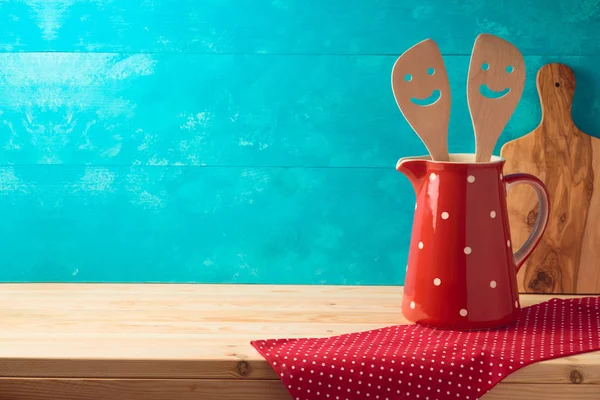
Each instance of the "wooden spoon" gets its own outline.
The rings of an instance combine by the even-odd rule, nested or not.
[[[447,137],[451,102],[451,96],[448,78],[441,52],[435,42],[430,38],[415,45],[402,54],[395,63],[392,72],[392,88],[398,106],[404,117],[426,146],[433,160],[440,161],[449,161]]]
[[[476,162],[489,162],[498,139],[520,100],[523,91],[526,73],[524,58],[515,46],[503,39],[489,34],[481,34],[476,39],[472,53],[468,74],[467,91],[468,103],[475,134],[476,146]]]

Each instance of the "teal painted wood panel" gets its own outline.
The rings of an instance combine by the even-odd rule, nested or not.
[[[450,125],[450,151],[473,152],[474,139],[466,101],[466,78],[470,51],[477,33],[488,32],[511,40],[526,56],[528,75],[523,98],[495,148],[535,128],[541,116],[535,85],[536,70],[547,62],[563,62],[574,68],[578,84],[573,108],[574,120],[582,130],[600,138],[600,71],[600,6],[597,0],[571,2],[526,0],[321,1],[313,0],[0,0],[0,241],[2,251],[0,281],[215,282],[325,284],[403,284],[415,197],[407,180],[393,169],[398,157],[425,154],[425,148],[402,117],[391,94],[390,71],[398,55],[427,36],[441,44],[451,82],[453,103]]]
[[[445,54],[469,54],[476,34],[486,32],[500,35],[512,41],[526,54],[596,55],[600,48],[600,7],[597,0],[562,1],[558,0],[414,0],[410,1],[388,0],[365,1],[361,0],[332,1],[312,0],[152,0],[2,0],[0,4],[0,49],[10,51],[159,52],[307,54],[397,54],[424,38],[431,37],[439,42]]]
[[[155,165],[391,167],[400,156],[425,154],[425,148],[403,118],[393,98],[390,82],[391,69],[396,56],[315,56],[95,54],[64,53],[0,54],[0,164]],[[535,81],[537,70],[546,62],[563,62],[574,68],[578,83],[574,107],[574,119],[584,131],[600,136],[599,101],[600,71],[594,67],[600,63],[600,56],[526,56],[528,76],[522,100],[499,142],[496,153],[502,144],[535,128],[541,116]],[[453,104],[450,125],[450,149],[454,152],[472,152],[474,148],[473,132],[466,100],[466,79],[469,57],[447,55],[446,62],[451,82]]]
[[[404,278],[410,226],[414,207],[414,196],[410,194],[408,181],[393,169],[377,169],[153,167],[86,167],[50,165],[0,168],[0,242],[2,246],[1,281],[127,281],[273,283],[334,284],[400,284]]]

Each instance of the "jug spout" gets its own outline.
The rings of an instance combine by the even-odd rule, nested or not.
[[[427,160],[422,158],[402,158],[397,162],[396,169],[407,177],[412,184],[417,193],[426,174],[427,170]]]

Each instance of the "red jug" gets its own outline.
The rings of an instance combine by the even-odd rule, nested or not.
[[[519,268],[538,244],[545,230],[549,214],[549,198],[546,186],[537,178],[528,174],[503,175],[504,159],[494,156],[490,162],[475,162],[475,154],[451,154],[449,162],[431,161],[430,156],[402,158],[398,161],[396,169],[406,175],[416,191],[416,203],[402,305],[402,313],[409,321],[444,329],[483,329],[504,326],[516,320],[521,310],[516,275]],[[538,194],[539,208],[536,224],[529,238],[519,250],[513,255],[506,201],[507,191],[515,184],[529,184]]]

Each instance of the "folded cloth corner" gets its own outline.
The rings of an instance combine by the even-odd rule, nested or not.
[[[478,331],[462,331],[442,330],[414,324],[385,327],[379,329],[324,338],[254,340],[250,343],[269,363],[281,380],[294,400],[330,399],[335,400],[391,400],[404,399],[435,400],[456,399],[477,400],[512,372],[536,362],[600,349],[600,297],[583,297],[571,299],[554,298],[542,303],[523,308],[521,315],[516,323],[503,328]]]

